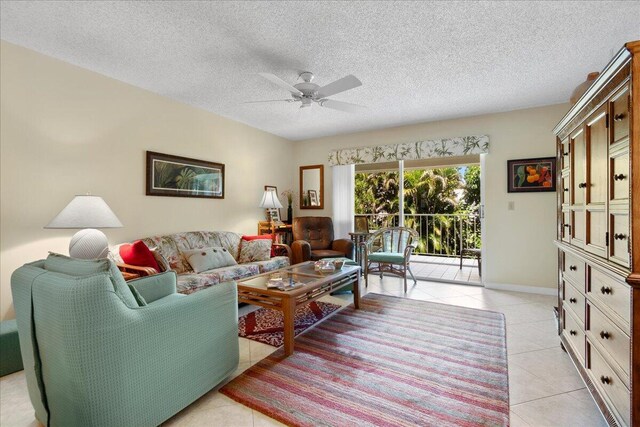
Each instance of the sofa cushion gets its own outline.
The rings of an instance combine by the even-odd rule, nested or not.
[[[155,236],[141,239],[148,247],[158,251],[168,262],[172,270],[179,274],[191,271],[191,267],[184,259],[173,237],[175,235],[162,235],[160,236]],[[188,250],[192,248],[184,248]]]
[[[146,301],[134,286],[128,283],[128,286],[138,304],[138,306],[143,307],[147,305]]]
[[[166,296],[176,293],[176,276],[174,272],[164,272],[166,273],[157,274],[149,276],[145,276],[128,282],[129,287],[134,289],[141,299],[142,298],[146,305]]]
[[[289,258],[286,256],[277,256],[265,261],[259,261],[244,265],[258,265],[260,273],[268,272],[271,271],[289,266]]]
[[[243,235],[242,237],[242,241],[247,241],[258,240],[262,239],[274,241],[273,235],[271,234],[264,234],[260,235]],[[270,253],[270,257],[272,257],[276,256],[275,249],[272,245]]]
[[[255,240],[242,240],[239,259],[240,264],[244,263],[260,261],[265,261],[270,259],[272,242],[271,240],[259,239]]]
[[[255,275],[259,274],[260,272],[259,266],[254,264],[238,264],[238,265],[220,268],[219,268],[206,273],[216,274],[220,283],[230,281],[235,281]]]
[[[233,232],[221,231],[214,231],[210,232],[202,232],[203,236],[207,239],[208,242],[207,247],[212,247],[217,246],[226,248],[237,261],[239,258],[239,254],[241,238],[241,234]]]
[[[108,272],[115,291],[128,308],[134,308],[139,306],[134,296],[128,287],[120,271],[115,264],[107,258],[94,260],[88,260],[73,258],[63,255],[50,252],[44,264],[44,269],[49,271],[77,277],[87,276],[98,273]]]
[[[195,249],[184,251],[183,255],[190,265],[195,273],[199,273],[205,271],[238,264],[225,247],[212,247],[210,248]]]
[[[162,272],[170,271],[172,270],[170,265],[168,261],[164,257],[157,249],[152,249],[151,252],[153,255],[160,269],[159,271]]]
[[[177,291],[182,294],[190,294],[200,290],[223,282],[234,281],[252,276],[260,273],[260,267],[256,264],[240,264],[232,266],[224,267],[198,273],[188,273],[177,275]]]
[[[200,290],[220,283],[218,275],[214,272],[205,272],[197,274],[192,272],[193,273],[185,273],[177,276],[177,292],[181,294],[190,294]]]
[[[147,245],[139,240],[131,244],[122,244],[119,248],[119,253],[124,262],[131,265],[145,267],[151,267],[160,272],[160,268],[151,251]]]

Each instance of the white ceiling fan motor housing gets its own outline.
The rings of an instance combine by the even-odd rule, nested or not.
[[[309,72],[304,72],[299,75],[299,78],[303,80],[303,82],[295,84],[294,87],[304,94],[301,98],[309,98],[313,99],[317,94],[317,92],[320,86],[311,82],[315,77],[313,73]]]

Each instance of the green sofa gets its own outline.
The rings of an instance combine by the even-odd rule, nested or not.
[[[46,259],[24,265],[13,273],[11,283],[17,323],[29,394],[38,420],[48,426],[152,426],[160,424],[219,384],[237,368],[239,357],[237,330],[237,292],[235,282],[221,283],[191,295],[176,294],[176,276],[171,271],[126,283],[114,263],[108,260],[85,261],[52,254]]]

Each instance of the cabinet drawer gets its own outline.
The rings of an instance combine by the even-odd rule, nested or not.
[[[630,102],[628,86],[626,86],[613,96],[610,102],[612,107],[611,116],[611,125],[613,129],[612,133],[613,137],[611,142],[614,143],[622,140],[629,136],[629,108]]]
[[[610,243],[609,248],[609,256],[610,260],[629,268],[630,255],[629,250],[629,234],[630,230],[629,223],[629,217],[628,212],[624,211],[625,212],[610,212],[610,230],[609,239]]]
[[[585,347],[586,343],[585,338],[585,334],[582,326],[578,320],[571,314],[569,310],[563,310],[564,327],[563,334],[580,358],[581,363],[584,365],[585,357]]]
[[[609,354],[620,367],[625,375],[621,376],[625,380],[625,384],[629,386],[628,380],[630,372],[630,339],[628,335],[615,325],[599,310],[592,305],[588,303],[587,308],[589,315],[588,335],[591,342],[600,344],[605,351],[603,354]]]
[[[588,371],[597,388],[605,395],[613,405],[613,412],[617,412],[617,417],[627,425],[630,425],[630,393],[623,383],[606,362],[604,358],[592,344],[587,341],[590,357],[590,365]]]
[[[563,276],[571,281],[575,285],[579,288],[584,289],[585,277],[585,263],[578,258],[568,253],[564,253],[564,257]]]
[[[630,303],[631,293],[628,285],[609,276],[590,266],[589,279],[587,289],[587,295],[588,299],[595,301],[610,310],[610,317],[616,316],[619,322],[625,331],[629,331],[630,317]]]
[[[628,207],[630,176],[629,150],[628,146],[626,148],[610,155],[610,175],[609,179],[610,183],[610,201],[615,202],[619,201],[626,202]]]
[[[565,282],[564,285],[564,307],[568,307],[576,316],[580,321],[583,326],[585,322],[585,298],[582,293],[577,290],[571,283]]]

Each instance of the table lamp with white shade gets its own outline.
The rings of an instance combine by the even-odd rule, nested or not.
[[[265,190],[261,201],[259,207],[268,209],[279,208],[283,207],[278,198],[274,189]]]
[[[108,252],[108,240],[104,233],[97,228],[116,228],[123,227],[121,222],[101,197],[88,194],[86,195],[78,195],[44,228],[59,229],[82,229],[75,234],[70,241],[69,250],[70,256],[74,258],[89,259],[107,258]]]

